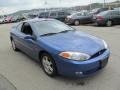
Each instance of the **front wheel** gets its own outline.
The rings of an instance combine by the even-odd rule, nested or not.
[[[79,20],[75,20],[74,23],[77,27],[80,23]]]
[[[14,51],[18,51],[18,49],[15,44],[14,40],[11,40],[12,47]]]
[[[107,28],[108,27],[112,26],[112,21],[108,20],[106,23]]]
[[[44,71],[47,75],[52,77],[56,76],[57,72],[56,65],[53,59],[49,54],[45,53],[44,52],[41,56],[41,61],[42,67]]]

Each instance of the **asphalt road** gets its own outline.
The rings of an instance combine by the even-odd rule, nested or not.
[[[96,75],[92,77],[76,80],[59,76],[55,78],[51,78],[46,75],[42,70],[39,64],[27,56],[20,52],[15,52],[12,50],[9,38],[9,32],[12,25],[13,24],[8,24],[4,25],[0,25],[0,75],[2,75],[10,81],[17,89],[18,90],[120,90],[120,26],[106,27],[85,26],[78,26],[74,28],[78,28],[76,29],[86,32],[104,39],[109,45],[111,52],[111,56],[109,60],[109,62],[106,68]],[[1,87],[0,86],[0,90],[5,90],[7,89],[1,89]],[[1,86],[1,81],[0,84]],[[9,89],[8,90],[12,90],[10,89]]]

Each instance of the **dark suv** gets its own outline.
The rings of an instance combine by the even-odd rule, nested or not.
[[[100,13],[93,17],[93,21],[98,25],[103,25],[110,26],[118,24],[120,24],[120,11],[118,10],[107,10],[109,11],[105,11]]]
[[[63,22],[65,21],[66,16],[70,15],[70,13],[63,11],[53,11],[49,12],[44,12],[39,15],[39,18],[53,18],[59,20]]]

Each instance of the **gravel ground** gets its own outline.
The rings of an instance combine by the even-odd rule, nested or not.
[[[40,66],[37,62],[33,61],[32,59],[20,52],[15,52],[12,50],[9,38],[9,32],[12,25],[13,24],[8,24],[4,25],[0,25],[0,69],[0,74],[1,74],[11,82],[17,89],[18,90],[120,90],[120,69],[119,71],[120,65],[120,26],[107,27],[103,27],[87,26],[78,26],[74,28],[78,28],[76,29],[86,32],[104,39],[109,45],[111,52],[111,56],[109,60],[109,62],[106,68],[96,75],[91,77],[77,80],[72,79],[59,76],[55,78],[51,78],[46,75],[45,75]],[[4,84],[4,85],[8,86],[8,82],[5,82],[4,81],[3,79],[0,79],[0,85],[3,83],[4,82]],[[8,88],[10,89],[4,89],[6,90],[15,90]],[[3,89],[1,89],[1,85],[0,87],[0,90],[3,90],[5,90]]]

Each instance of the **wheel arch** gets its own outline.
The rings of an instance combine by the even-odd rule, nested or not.
[[[56,74],[58,74],[58,69],[56,63],[56,62],[50,53],[45,50],[43,50],[39,52],[39,60],[41,64],[41,57],[43,53],[45,53],[49,55],[51,55],[49,56],[53,59],[56,69]]]
[[[10,38],[11,42],[13,39],[11,35]]]
[[[40,60],[43,53],[47,53],[48,54],[52,57],[50,53],[45,50],[41,50],[41,52],[40,50],[38,55],[39,57],[40,62],[42,60]]]

